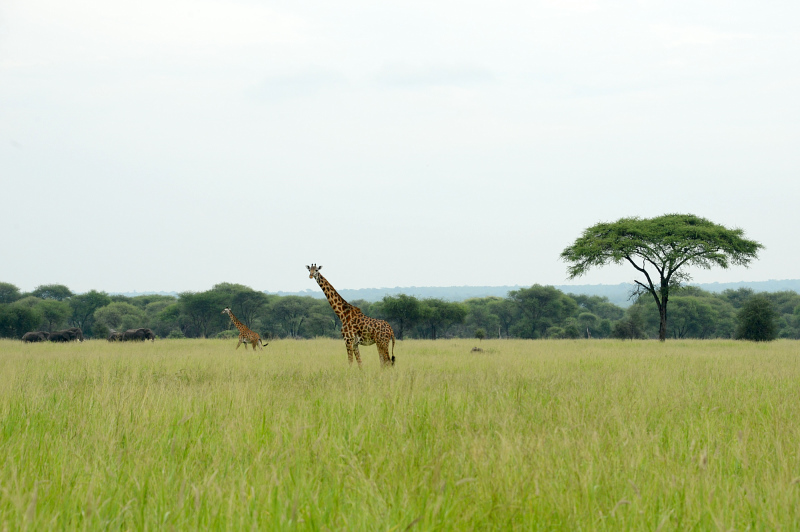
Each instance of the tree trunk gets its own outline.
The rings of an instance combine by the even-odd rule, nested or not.
[[[664,342],[666,338],[667,321],[666,308],[666,304],[662,304],[659,309],[660,315],[659,340]]]
[[[658,308],[660,317],[659,334],[659,340],[663,342],[666,338],[667,320],[667,307],[668,295],[663,288],[661,292],[662,297],[660,299],[655,289],[651,288],[647,290],[650,292],[654,299]],[[662,282],[662,288],[665,285]]]
[[[662,288],[662,295],[661,302],[659,306],[660,319],[659,336],[660,341],[664,342],[666,338],[667,328],[667,310],[668,294]]]

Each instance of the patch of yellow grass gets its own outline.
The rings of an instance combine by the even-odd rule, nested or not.
[[[7,530],[64,528],[161,529],[406,529],[470,530],[475,529],[799,529],[800,371],[797,341],[760,344],[726,341],[482,341],[483,352],[471,352],[476,340],[398,341],[396,367],[382,370],[375,347],[362,348],[363,370],[348,366],[343,341],[322,339],[310,341],[274,341],[262,352],[235,350],[235,340],[178,340],[139,344],[90,341],[79,344],[28,344],[0,341],[0,526]]]

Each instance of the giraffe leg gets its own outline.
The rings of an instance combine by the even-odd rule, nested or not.
[[[348,356],[348,361],[349,365],[352,365],[353,361],[354,349],[354,340],[350,339],[345,339],[347,352]]]
[[[239,341],[236,348],[237,349],[239,348],[243,341],[243,340],[240,336]]]
[[[388,338],[383,346],[382,353],[383,361],[386,366],[394,366],[395,359],[393,355],[390,355],[389,350],[389,343]]]
[[[362,362],[360,356],[359,348],[357,343],[354,343],[353,347],[353,351],[359,368],[361,369],[362,367]]]
[[[388,342],[380,341],[376,343],[376,344],[380,359],[381,365],[385,366],[389,363]]]

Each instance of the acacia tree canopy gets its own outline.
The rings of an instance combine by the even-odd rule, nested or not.
[[[41,285],[36,287],[31,293],[32,296],[47,300],[47,299],[59,301],[63,301],[68,299],[74,295],[69,288],[64,285],[58,284],[52,284],[48,285]]]
[[[585,230],[581,236],[561,253],[561,259],[570,264],[568,270],[570,280],[582,276],[593,267],[627,263],[633,266],[644,278],[634,280],[638,290],[652,294],[659,310],[660,318],[659,340],[666,339],[667,307],[670,291],[691,279],[685,267],[696,267],[707,269],[717,266],[726,269],[732,265],[747,265],[756,258],[763,245],[755,241],[745,239],[743,229],[729,229],[692,214],[668,214],[646,220],[636,217],[624,218],[612,223],[599,223]]]
[[[413,327],[422,317],[422,313],[420,301],[415,297],[401,294],[395,297],[386,295],[383,299],[383,310],[389,320],[396,321],[399,325],[397,338],[403,340],[405,329]]]

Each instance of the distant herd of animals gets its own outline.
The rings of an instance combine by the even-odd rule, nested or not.
[[[22,341],[27,343],[51,341],[52,342],[68,342],[73,341],[82,342],[84,338],[81,328],[76,327],[64,330],[51,332],[43,331],[38,331],[28,332],[23,335]],[[136,341],[155,340],[155,335],[151,329],[147,328],[141,328],[137,329],[131,329],[121,332],[112,331],[108,338],[108,342],[121,341]]]
[[[155,335],[151,329],[147,328],[139,328],[137,329],[130,329],[123,332],[112,331],[108,338],[107,338],[109,342],[122,341],[144,341],[148,340],[155,341]]]
[[[307,267],[310,279],[314,279],[319,285],[342,325],[341,332],[346,346],[349,364],[352,365],[354,356],[359,368],[362,364],[358,345],[368,346],[376,344],[382,366],[393,366],[395,362],[394,350],[395,338],[393,330],[388,322],[366,316],[359,308],[345,301],[319,271],[323,267],[313,264]],[[50,333],[43,331],[27,332],[22,338],[22,342],[40,342],[47,341],[58,342],[83,341],[83,335],[80,328],[75,327]],[[237,349],[243,344],[250,344],[255,352],[257,346],[262,349],[267,343],[263,342],[260,336],[238,320],[228,306],[222,312],[230,317],[233,324],[239,331]],[[155,335],[151,329],[139,328],[120,332],[112,331],[108,338],[108,342],[155,340]],[[389,349],[390,341],[392,347],[390,356]]]
[[[46,342],[44,341],[59,342],[83,341],[83,334],[80,328],[75,327],[64,330],[51,332],[43,331],[38,331],[28,332],[23,335],[22,341],[27,343],[34,342]]]

